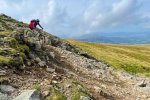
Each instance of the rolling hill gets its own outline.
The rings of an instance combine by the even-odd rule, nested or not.
[[[109,44],[99,43],[81,42],[72,40],[68,40],[70,43],[80,48],[84,51],[91,55],[91,56],[108,64],[112,66],[117,69],[123,69],[131,73],[138,74],[144,74],[149,76],[150,74],[150,45],[123,45]]]

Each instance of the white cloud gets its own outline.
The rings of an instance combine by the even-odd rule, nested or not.
[[[108,31],[110,29],[108,28],[114,29],[118,29],[123,28],[123,26],[131,26],[133,23],[136,27],[137,23],[139,24],[145,22],[145,18],[146,19],[148,20],[149,16],[149,14],[143,14],[143,10],[144,9],[140,10],[142,13],[139,13],[138,9],[139,3],[140,0],[108,0],[110,1],[104,0],[84,0],[78,1],[58,0],[8,0],[0,0],[0,4],[1,4],[0,8],[0,12],[6,13],[7,14],[17,19],[24,21],[28,23],[32,19],[40,19],[42,25],[44,26],[45,30],[51,33],[59,34],[66,34],[67,36],[72,35],[76,35],[94,32]],[[146,1],[148,2],[148,0],[143,0],[145,2],[142,6],[146,4]],[[148,5],[144,10],[148,7],[150,6]],[[128,27],[129,29],[127,30],[132,30]],[[73,6],[70,5],[72,4]]]
[[[102,2],[101,0],[97,0],[95,1],[94,1],[92,5],[88,8],[84,15],[85,22],[91,26],[88,27],[93,28],[101,28],[106,27],[119,25],[121,23],[122,25],[122,23],[127,21],[130,17],[131,16],[134,14],[134,11],[137,5],[136,6],[137,0],[122,0],[119,2],[113,3],[107,7],[107,9],[104,8],[106,7],[99,7],[99,5],[95,5],[95,2]],[[99,9],[99,12],[95,11],[95,9]]]
[[[143,14],[142,18],[150,19],[150,12],[145,12],[147,13]]]

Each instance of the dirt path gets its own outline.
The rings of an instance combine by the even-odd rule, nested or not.
[[[148,91],[144,91],[145,89],[149,89],[148,85],[146,87],[142,87],[135,85],[137,84],[143,80],[146,80],[147,83],[146,84],[149,84],[149,80],[148,78],[140,77],[128,74],[124,72],[123,73],[121,72],[115,71],[111,68],[100,62],[95,61],[90,59],[85,58],[68,51],[64,50],[63,50],[60,48],[54,48],[53,46],[53,51],[59,55],[62,55],[59,57],[63,64],[65,63],[69,64],[72,68],[71,68],[75,74],[77,75],[73,78],[85,85],[88,90],[93,93],[93,94],[97,100],[101,99],[105,99],[126,100],[146,100],[150,99],[150,92]]]
[[[55,58],[54,59],[50,61],[51,65],[49,63],[49,67],[55,68],[55,72],[51,73],[47,72],[45,68],[42,68],[35,64],[34,66],[28,66],[21,72],[20,72],[13,70],[7,70],[7,76],[3,77],[0,78],[5,80],[9,80],[9,84],[10,83],[17,87],[15,91],[11,95],[13,98],[20,94],[22,90],[29,89],[33,88],[33,85],[35,85],[39,84],[41,88],[42,93],[52,87],[51,83],[53,79],[53,76],[60,79],[59,81],[64,80],[70,79],[75,80],[79,83],[83,85],[88,91],[88,92],[92,94],[93,98],[93,99],[98,100],[150,100],[150,82],[148,78],[143,77],[139,77],[123,72],[116,71],[104,64],[100,62],[80,56],[74,53],[58,48],[52,46],[48,46],[46,47],[50,52],[54,52],[55,56]],[[142,81],[145,80],[146,86],[140,87],[135,84]]]

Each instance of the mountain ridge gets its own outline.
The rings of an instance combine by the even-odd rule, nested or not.
[[[112,32],[108,33],[94,33],[78,36],[80,37],[71,37],[77,40],[90,42],[101,42],[106,43],[121,44],[149,44],[150,42],[149,38],[150,34],[150,32],[138,32],[140,33],[136,32]]]

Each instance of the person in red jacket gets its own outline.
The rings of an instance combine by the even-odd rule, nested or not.
[[[39,25],[39,26],[43,31],[43,27],[40,25],[39,21],[40,23],[39,19],[35,19],[37,20],[31,20],[29,26],[30,29],[34,31],[35,28],[36,30],[36,26]]]

